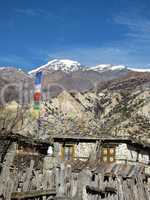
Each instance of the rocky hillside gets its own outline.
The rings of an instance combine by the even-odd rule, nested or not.
[[[70,93],[66,91],[61,92],[57,97],[53,98],[49,101],[46,101],[44,105],[45,111],[41,117],[42,131],[44,127],[51,127],[46,134],[49,135],[54,134],[74,134],[78,133],[83,134],[99,135],[103,134],[108,135],[123,136],[131,136],[142,141],[150,142],[149,140],[150,136],[150,73],[134,73],[132,72],[126,77],[102,83],[98,85],[96,91],[90,91],[83,93]]]
[[[89,91],[94,90],[98,83],[105,81],[112,80],[117,78],[126,76],[129,72],[130,70],[123,66],[106,65],[105,67],[100,65],[96,66],[98,67],[93,67],[89,68],[82,65],[76,61],[66,60],[53,60],[42,66],[36,69],[29,72],[30,76],[33,77],[37,71],[42,71],[43,73],[43,83],[42,83],[45,94],[44,96],[50,98],[50,97],[54,97],[61,93],[64,89],[70,92],[79,92],[83,93]]]
[[[150,142],[149,140],[150,136],[150,73],[146,72],[137,72],[122,68],[110,70],[110,65],[109,70],[105,70],[100,72],[89,69],[90,70],[81,70],[73,71],[69,73],[62,70],[48,70],[44,71],[44,78],[42,83],[43,91],[42,89],[43,98],[40,117],[38,120],[33,116],[32,101],[28,106],[27,110],[22,112],[27,116],[25,120],[19,114],[15,120],[19,118],[19,126],[24,127],[19,130],[17,122],[17,132],[22,134],[35,136],[33,137],[49,138],[54,134],[80,134],[82,135],[89,134],[93,136],[97,136],[102,134],[106,135],[131,136],[142,141]],[[29,93],[25,94],[25,88],[22,89],[23,99],[28,96],[32,98],[32,93],[34,86],[33,82],[34,78],[21,71],[11,68],[6,69],[1,69],[0,78],[0,90],[2,91],[5,86],[10,84],[10,86],[23,84],[23,85],[27,84],[26,91],[30,91]],[[10,88],[6,96],[9,102],[13,100],[17,101],[19,105],[17,93],[14,93],[14,89]],[[13,118],[6,120],[3,116],[0,116],[0,120],[2,120],[5,126],[7,120],[8,121],[14,122]],[[6,115],[7,119],[9,114],[2,110]],[[15,105],[17,113],[18,106]],[[4,129],[3,124],[1,123],[3,131]],[[17,116],[14,113],[13,116]],[[14,127],[13,123],[11,127]]]

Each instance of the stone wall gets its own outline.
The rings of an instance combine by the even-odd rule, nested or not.
[[[139,162],[147,165],[148,163],[149,165],[149,160],[150,162],[148,152],[145,152],[141,150],[140,152],[136,152],[138,151],[132,147],[128,146],[126,145],[128,144],[121,144],[117,146],[116,149],[116,161],[120,162],[125,161],[127,161],[133,163],[138,161]]]
[[[124,143],[116,146],[116,153],[115,158],[117,163],[127,163],[133,165],[137,163],[137,162],[142,164],[142,165],[146,166],[146,170],[150,175],[150,167],[148,167],[150,160],[148,153],[141,150],[140,152],[137,152],[135,148],[132,146],[128,146],[128,145]],[[93,160],[95,157],[96,147],[96,143],[80,143],[74,145],[74,154],[75,158],[73,159],[79,158],[80,160],[84,160],[88,158],[90,155],[91,153]],[[51,157],[47,158],[48,165],[48,168],[52,168],[53,165],[57,163],[54,162],[57,160],[59,162],[61,159],[61,152],[62,144],[60,143],[55,143],[54,148],[54,153]],[[56,157],[58,159],[55,159],[55,158]]]
[[[77,144],[74,144],[74,152],[75,150],[74,154],[75,158],[81,158],[85,159],[83,158],[88,158],[90,154],[90,153],[95,152],[96,143],[81,143]],[[58,143],[55,143],[55,155],[59,155],[60,158],[61,156],[61,152],[62,144]]]
[[[78,157],[84,158],[88,158],[90,155],[91,154],[93,153],[94,155],[96,148],[96,143],[78,143],[80,144],[76,145],[75,150],[75,156]]]
[[[79,159],[84,161],[85,160],[90,156],[91,153],[93,155],[95,151],[96,143],[81,143],[77,144],[74,144],[74,154],[75,158],[74,159],[80,158]],[[56,142],[54,145],[54,151],[53,153],[48,155],[49,156],[45,156],[44,161],[44,169],[52,169],[55,165],[56,167],[57,163],[60,163],[62,157],[61,153],[62,155],[61,149],[63,144],[61,143]]]
[[[129,146],[126,145],[128,144],[121,144],[116,147],[116,161],[117,163],[121,163],[136,164],[137,162],[145,167],[145,173],[150,174],[150,164],[149,166],[150,161],[150,157],[148,153],[148,152],[141,150],[138,153],[133,147]]]

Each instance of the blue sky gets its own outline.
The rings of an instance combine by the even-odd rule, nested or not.
[[[26,70],[29,70],[45,63],[51,59],[60,58],[64,58],[77,60],[82,63],[91,66],[102,63],[107,63],[122,64],[132,66],[150,68],[150,58],[149,54],[150,50],[150,0],[65,0],[0,0],[0,66],[15,66],[20,67]]]

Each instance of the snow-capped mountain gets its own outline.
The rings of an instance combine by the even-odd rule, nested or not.
[[[93,67],[89,67],[88,70],[90,70],[102,73],[102,72],[111,71],[119,71],[126,70],[138,72],[150,72],[150,69],[146,68],[137,68],[129,67],[124,65],[120,65],[106,64],[101,64]]]
[[[89,67],[88,70],[90,70],[100,72],[111,71],[118,70],[122,70],[127,69],[127,67],[123,65],[119,65],[107,64],[101,64],[93,67]]]
[[[67,59],[55,59],[48,62],[48,63],[37,68],[29,72],[29,74],[35,74],[37,72],[43,70],[41,71],[46,70],[52,70],[56,71],[60,70],[65,72],[67,73],[80,70],[82,67],[80,63],[79,62]]]
[[[128,67],[129,70],[137,72],[150,72],[150,69],[146,68],[134,68]]]
[[[71,60],[67,59],[55,59],[48,62],[48,63],[37,68],[32,70],[33,71],[28,72],[28,74],[33,75],[37,72],[40,71],[62,71],[66,73],[74,72],[79,71],[92,71],[100,73],[107,72],[111,72],[112,70],[112,73],[116,72],[120,73],[121,72],[128,71],[145,72],[150,72],[150,69],[140,68],[136,68],[128,67],[124,65],[106,64],[100,64],[96,66],[89,67],[81,65],[78,61]]]

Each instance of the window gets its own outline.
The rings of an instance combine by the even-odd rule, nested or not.
[[[69,145],[71,144],[67,145],[62,145],[62,149],[61,152],[63,161],[64,160],[69,160],[73,159],[74,155],[74,145]]]
[[[35,155],[35,156],[39,154],[35,147],[31,146],[23,145],[18,145],[17,154],[20,155]]]
[[[103,147],[102,149],[101,160],[102,162],[106,162],[110,163],[115,162],[115,147]]]

